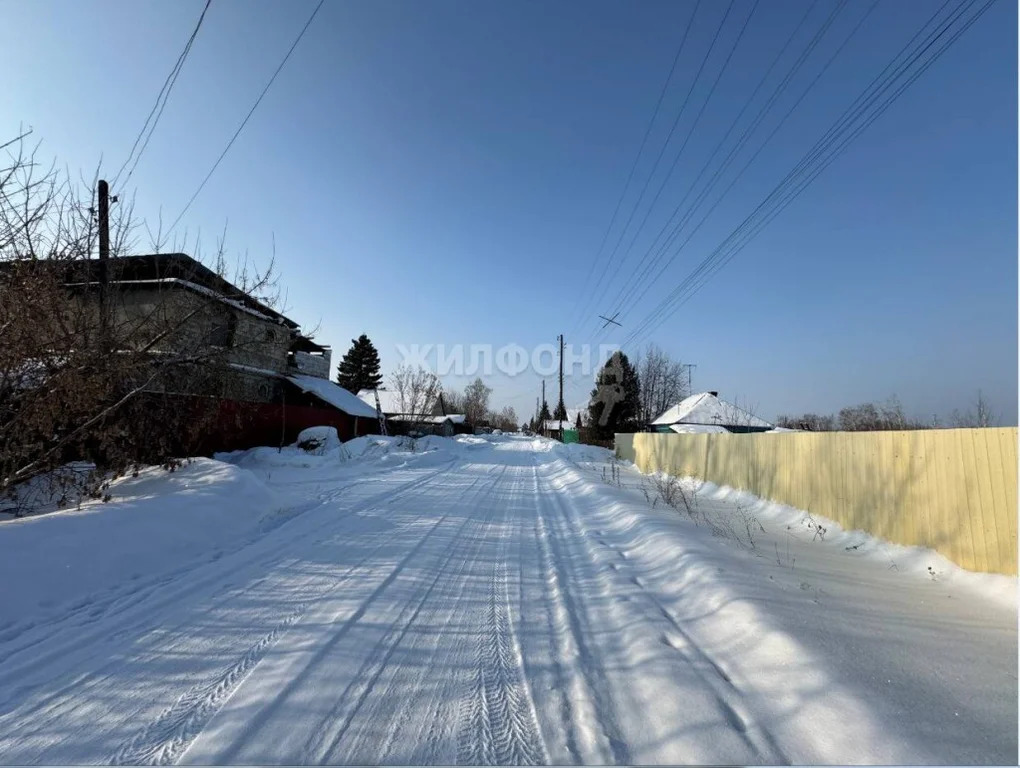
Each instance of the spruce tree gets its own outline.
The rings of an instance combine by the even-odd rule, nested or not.
[[[364,389],[377,389],[383,381],[380,371],[380,362],[378,352],[366,334],[362,334],[359,338],[352,340],[352,345],[339,364],[337,370],[337,383],[342,387],[355,394]]]
[[[557,420],[567,420],[567,413],[564,402],[560,399],[552,417]]]
[[[549,410],[548,404],[543,399],[539,416],[539,429],[544,428],[545,422],[552,420],[552,416]]]
[[[637,371],[623,352],[617,350],[599,372],[589,407],[589,417],[590,427],[600,439],[611,439],[614,433],[635,431],[638,426],[638,418],[640,411],[640,386]]]

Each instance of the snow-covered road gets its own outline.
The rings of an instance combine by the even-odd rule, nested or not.
[[[987,598],[971,582],[926,579],[787,529],[775,549],[763,530],[754,550],[727,540],[645,498],[642,476],[624,466],[620,483],[605,482],[593,455],[539,439],[471,440],[388,464],[352,461],[336,467],[252,467],[274,491],[298,505],[293,515],[157,578],[143,574],[32,621],[0,612],[0,762],[8,763],[359,763],[363,764],[698,763],[1011,763],[1017,761],[1017,608]]]

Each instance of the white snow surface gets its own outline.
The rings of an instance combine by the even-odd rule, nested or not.
[[[673,424],[669,426],[671,431],[680,434],[709,434],[728,433],[729,431],[723,426],[707,424]]]
[[[299,433],[295,442],[295,446],[302,446],[309,445],[314,446],[313,451],[318,454],[332,453],[341,447],[341,442],[335,427],[327,426],[318,426],[304,429]]]
[[[376,418],[377,414],[374,406],[369,406],[355,395],[335,383],[323,378],[301,374],[291,374],[286,377],[303,390],[314,395],[349,415],[365,418]]]
[[[569,430],[575,428],[576,423],[566,419],[560,420],[553,419],[543,421],[543,429],[551,431]]]
[[[367,436],[319,451],[262,448],[197,460],[171,474],[153,468],[116,484],[112,502],[0,525],[0,664],[0,763],[254,764],[777,763],[1013,763],[1017,760],[1017,580],[965,572],[924,550],[899,548],[740,492],[682,480],[703,521],[656,500],[656,481],[597,447],[512,436],[397,438]],[[713,535],[708,519],[744,530],[745,520],[756,519],[753,548],[739,536]]]
[[[398,392],[394,390],[379,388],[378,390],[370,389],[362,389],[357,393],[357,397],[363,402],[371,408],[374,415],[376,412],[376,393],[378,397],[379,406],[384,414],[399,414],[403,410]]]
[[[733,404],[721,399],[709,392],[704,392],[691,395],[670,408],[653,421],[653,425],[669,425],[679,423],[705,425],[735,425],[770,428],[770,423]]]

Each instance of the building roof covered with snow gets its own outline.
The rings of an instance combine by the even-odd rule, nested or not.
[[[653,427],[696,426],[715,426],[725,428],[725,431],[765,431],[773,428],[770,423],[735,405],[720,399],[717,392],[705,392],[689,396],[663,413],[651,423]]]
[[[669,425],[669,430],[678,434],[707,434],[730,433],[724,426],[716,425],[688,424],[678,423]]]
[[[363,389],[358,392],[357,396],[360,400],[369,405],[374,413],[376,408],[376,395],[378,395],[378,404],[384,415],[394,415],[404,413],[400,400],[398,391],[381,388],[378,389]]]
[[[567,419],[561,420],[552,419],[543,421],[543,430],[548,431],[557,431],[575,429],[577,423]]]
[[[285,377],[302,390],[322,400],[336,408],[352,416],[367,418],[373,418],[377,416],[374,405],[370,407],[360,399],[345,389],[333,382],[319,377],[300,374],[293,374]]]

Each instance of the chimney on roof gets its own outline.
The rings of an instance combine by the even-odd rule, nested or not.
[[[710,391],[707,393],[714,397],[718,397],[718,391]]]

